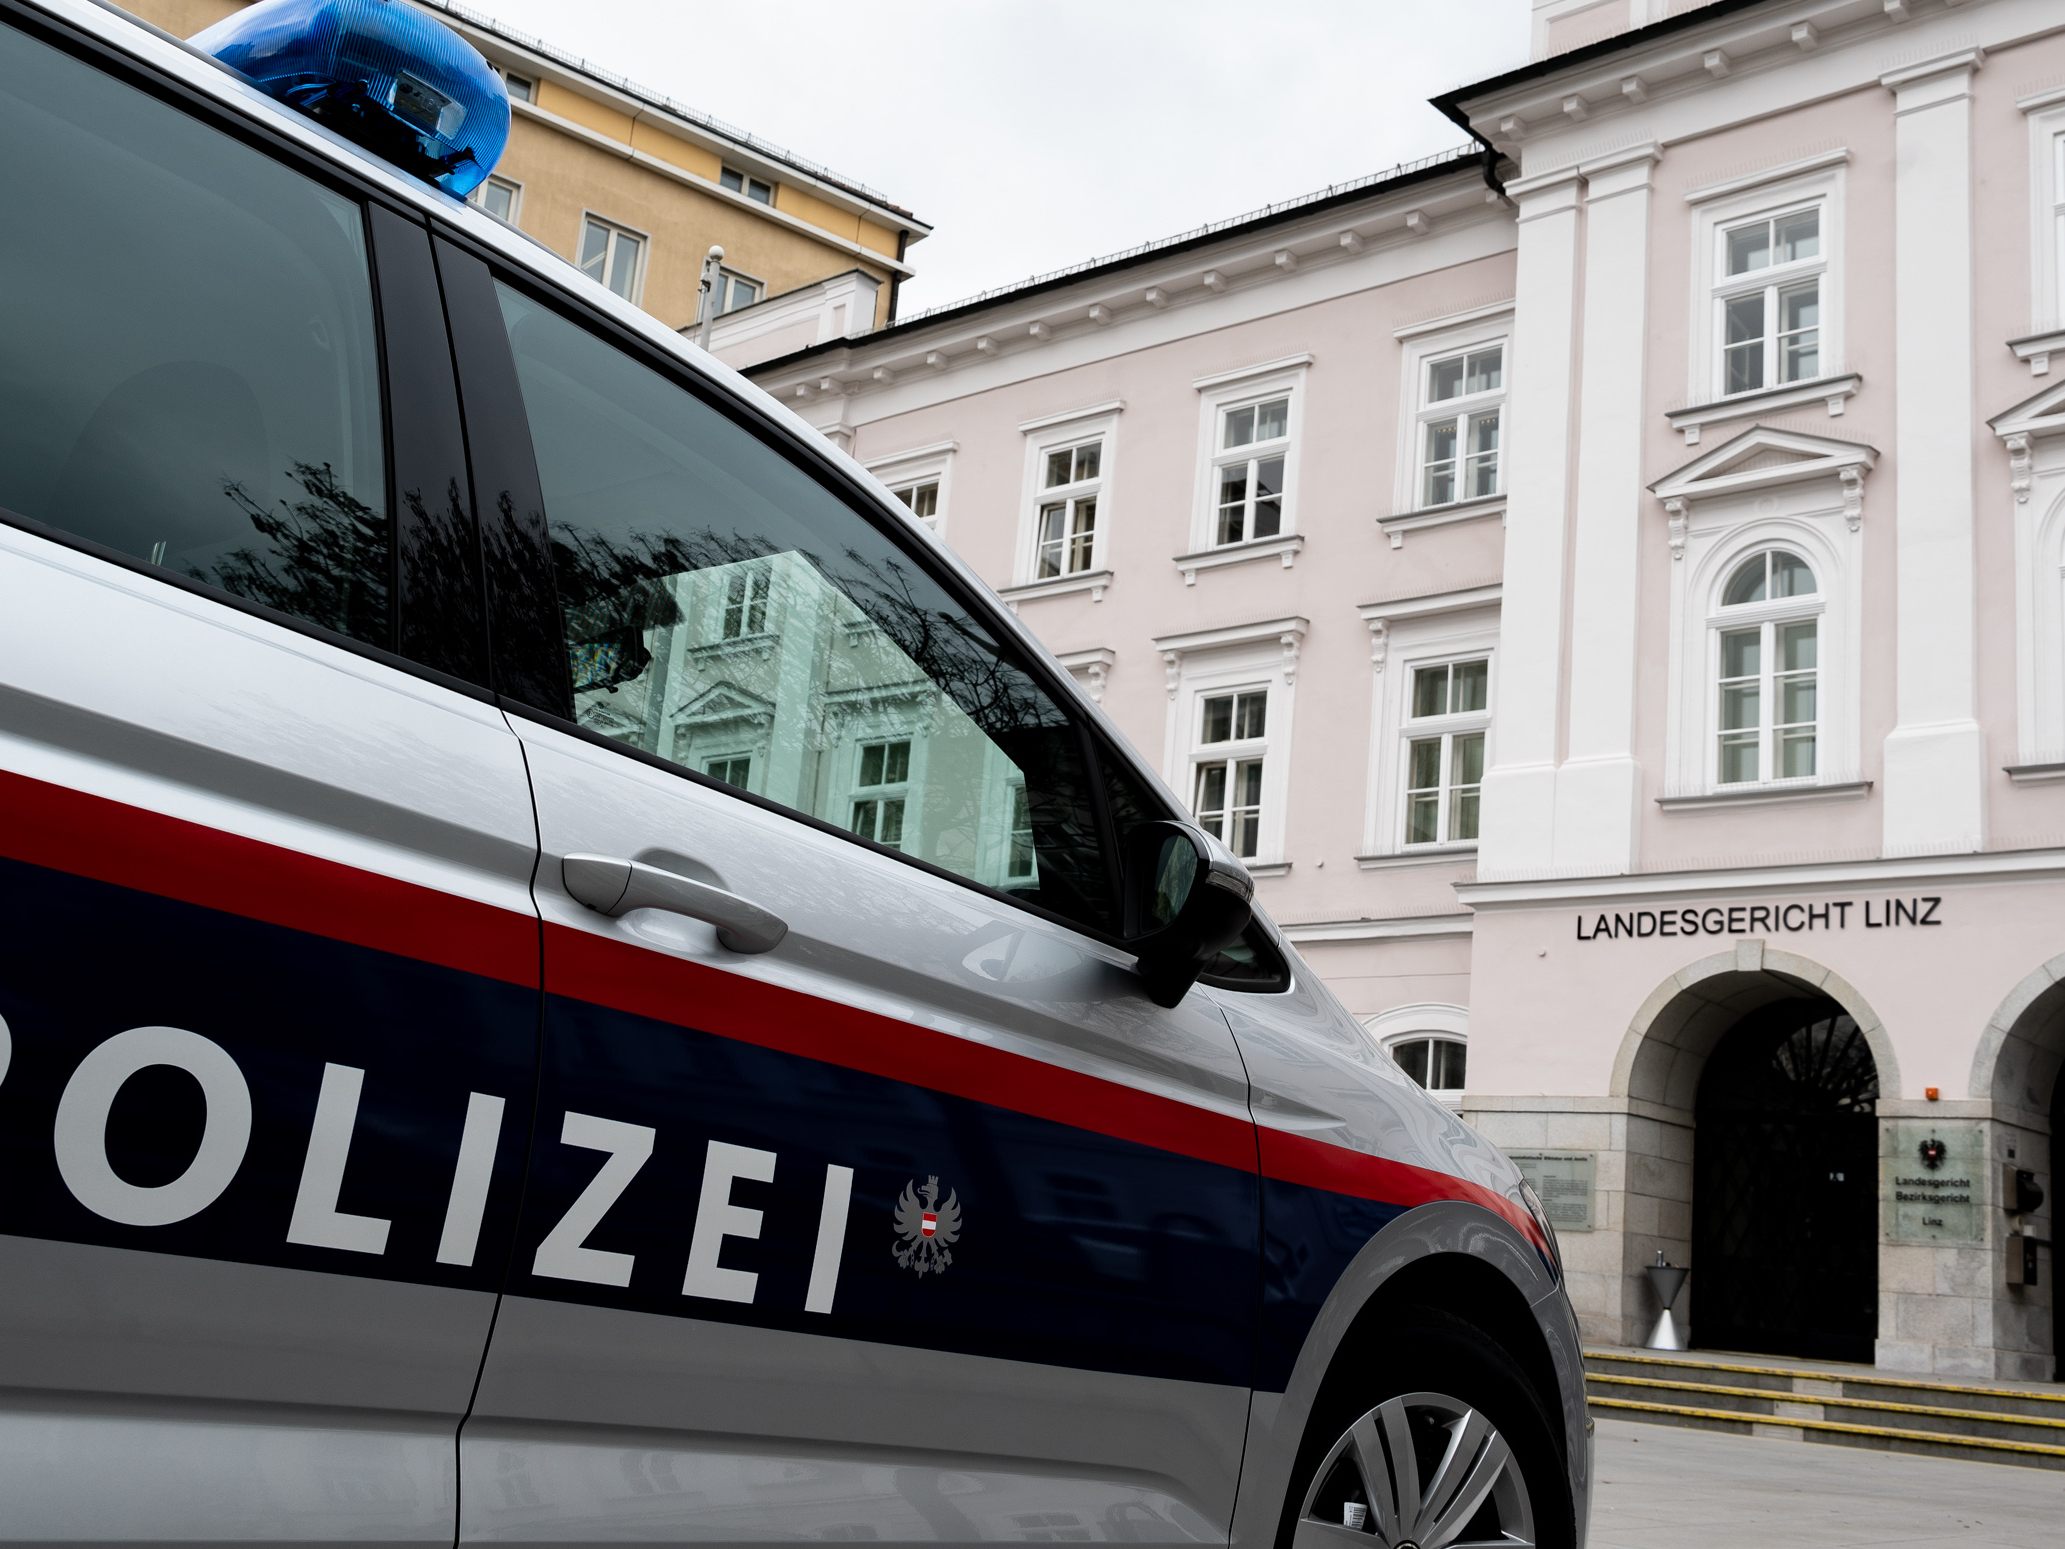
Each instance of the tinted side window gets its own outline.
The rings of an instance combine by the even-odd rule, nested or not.
[[[877,529],[799,467],[669,379],[506,287],[500,295],[532,432],[554,558],[577,718],[584,727],[880,845],[1102,929],[1112,925],[1111,891],[1078,729],[982,621]]]
[[[181,112],[9,28],[0,27],[0,379],[0,508],[378,645],[390,644],[392,551],[370,274],[362,208]]]

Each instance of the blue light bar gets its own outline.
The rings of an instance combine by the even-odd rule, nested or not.
[[[399,0],[264,0],[195,35],[191,44],[251,80],[261,90],[412,175],[461,198],[484,181],[506,148],[511,114],[506,89],[497,71],[455,31]]]

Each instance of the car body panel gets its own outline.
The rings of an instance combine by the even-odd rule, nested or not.
[[[311,1531],[448,1543],[454,1523],[451,1438],[471,1394],[513,1223],[535,1060],[538,949],[527,885],[536,843],[519,748],[493,706],[28,533],[0,526],[0,860],[0,1169],[2,1456],[0,1535],[122,1537],[136,1531],[284,1541]],[[461,1262],[438,1261],[462,1127],[475,1090],[504,1103],[504,1142],[478,1180],[482,1210]],[[120,1180],[157,1189],[198,1172],[199,1144],[222,1135],[230,1177],[158,1221],[140,1220],[98,1176],[97,1152]],[[166,1069],[138,1069],[134,1086],[90,1061],[169,1035],[213,1064],[210,1086]],[[337,1192],[325,1194],[318,1132],[343,1146]],[[242,1142],[232,1132],[239,1091],[249,1120]]]

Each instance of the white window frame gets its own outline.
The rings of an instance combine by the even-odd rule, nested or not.
[[[512,100],[536,105],[538,81],[537,77],[503,67],[500,72],[505,85],[505,89]],[[521,83],[520,91],[517,83]]]
[[[2065,329],[2065,103],[2058,92],[2046,92],[2025,108],[2029,120],[2031,251],[2030,289],[2032,334],[2047,334]]]
[[[1365,1031],[1385,1054],[1395,1060],[1393,1050],[1402,1045],[1420,1040],[1429,1039],[1453,1043],[1464,1047],[1467,1068],[1469,1044],[1468,1012],[1464,1007],[1446,1003],[1422,1003],[1397,1007],[1362,1020]],[[1430,1095],[1452,1109],[1459,1109],[1468,1088],[1466,1071],[1466,1087],[1454,1089],[1426,1088]]]
[[[1815,288],[1817,317],[1825,316],[1829,284],[1824,242],[1827,213],[1824,201],[1816,197],[1716,225],[1711,320],[1715,377],[1709,391],[1716,400],[1780,390],[1823,379],[1828,373],[1821,355],[1826,333],[1818,319],[1812,330],[1816,333],[1816,368],[1812,373],[1788,379],[1782,376],[1788,331],[1783,327],[1783,297],[1810,282]],[[1738,231],[1761,227],[1775,234],[1776,222],[1810,213],[1816,217],[1817,251],[1813,257],[1771,264],[1733,276],[1726,272],[1726,250],[1730,236]],[[1751,386],[1730,390],[1726,381],[1729,347],[1725,333],[1728,303],[1750,296],[1760,297],[1763,321],[1759,342],[1759,380]]]
[[[725,566],[712,573],[716,584],[711,613],[714,626],[713,641],[732,642],[757,640],[772,634],[771,619],[774,603],[773,566],[765,561],[746,561]],[[740,610],[740,627],[735,633],[729,628],[733,583],[742,583],[742,593],[737,605]],[[754,609],[757,602],[760,617],[758,628],[752,627]]]
[[[701,754],[699,772],[733,790],[751,793],[754,787],[754,777],[762,772],[763,755],[752,746],[742,746],[728,751]],[[737,785],[716,774],[712,766],[733,763],[742,759],[748,762],[748,779],[744,785]]]
[[[766,284],[763,280],[727,266],[720,266],[718,270],[718,283],[722,293],[720,301],[727,299],[735,287],[746,284],[754,287],[756,293],[752,302],[744,303],[746,307],[766,299],[767,291]],[[720,304],[715,315],[722,317],[733,311],[743,310],[743,306],[735,307]]]
[[[895,496],[926,483],[935,483],[938,488],[935,516],[929,520],[913,517],[943,539],[947,529],[954,455],[958,449],[958,441],[944,441],[868,458],[863,466]],[[898,498],[908,511],[910,505]]]
[[[607,281],[621,241],[634,244],[634,268],[630,294],[625,297],[632,305],[640,305],[650,257],[650,238],[647,234],[589,210],[584,212],[577,233],[574,254],[576,267],[580,268],[580,255],[585,245],[587,232],[591,223],[609,233],[603,261],[603,275],[595,281],[617,294]]]
[[[1485,731],[1485,766],[1488,774],[1497,746],[1491,711],[1496,704],[1501,588],[1494,585],[1364,606],[1358,610],[1370,632],[1373,679],[1363,850],[1358,860],[1365,868],[1405,862],[1438,861],[1446,856],[1470,857],[1478,847],[1478,840],[1406,845],[1410,742],[1437,731]],[[1488,661],[1487,710],[1415,721],[1411,714],[1411,688],[1414,671],[1448,662],[1480,659]]]
[[[1670,620],[1663,800],[1677,802],[1811,793],[1818,788],[1861,786],[1862,600],[1866,476],[1876,455],[1858,446],[1758,426],[1715,449],[1654,486],[1672,525]],[[1759,549],[1788,548],[1811,566],[1819,585],[1817,771],[1813,778],[1718,784],[1718,692],[1720,596],[1736,565]],[[1736,463],[1776,463],[1746,472],[1731,471]],[[1747,619],[1758,604],[1728,613]],[[1799,459],[1789,466],[1778,459],[1789,454]]]
[[[848,832],[904,854],[923,855],[922,845],[913,844],[918,837],[918,810],[923,796],[922,768],[919,756],[921,739],[912,731],[891,730],[853,738],[846,753],[848,791],[840,809],[842,825]],[[881,826],[879,811],[875,819],[876,834],[861,835],[852,825],[854,806],[863,801],[883,802],[900,801],[902,819],[897,840],[892,844],[878,838]],[[867,785],[861,784],[861,770],[867,749],[874,746],[891,747],[900,742],[907,747],[906,766],[903,779]]]
[[[741,168],[727,164],[720,164],[719,186],[732,193],[768,208],[774,207],[778,184],[745,171]],[[726,177],[738,178],[740,187],[733,189],[725,182]],[[764,199],[752,191],[757,188],[765,191]]]
[[[516,180],[494,173],[482,181],[467,197],[468,202],[486,211],[484,197],[487,190],[491,185],[506,189],[509,193],[509,213],[503,219],[512,226],[517,224],[520,214],[523,185]]]
[[[1408,664],[1405,688],[1405,718],[1401,726],[1399,742],[1399,825],[1396,841],[1397,852],[1402,854],[1441,850],[1475,850],[1478,837],[1453,838],[1451,800],[1456,784],[1454,777],[1454,744],[1457,737],[1484,736],[1484,755],[1488,762],[1491,695],[1492,651],[1486,651],[1425,658]],[[1425,717],[1413,716],[1414,681],[1419,675],[1479,662],[1485,664],[1486,696],[1482,710],[1443,713]],[[1409,836],[1411,809],[1411,750],[1413,743],[1437,739],[1441,742],[1440,783],[1437,789],[1438,837],[1430,841],[1413,841]],[[1482,823],[1482,776],[1489,762],[1481,766],[1478,783],[1480,835]]]
[[[1111,578],[1109,557],[1111,525],[1114,516],[1119,464],[1118,418],[1124,404],[1113,402],[1025,423],[1019,426],[1026,440],[1020,523],[1013,568],[1014,584],[1001,594],[1013,604],[1026,598],[1088,590],[1098,602]],[[1058,494],[1073,500],[1095,493],[1097,508],[1087,568],[1055,577],[1041,577],[1038,570],[1041,507],[1054,501]],[[1050,490],[1043,483],[1048,455],[1094,441],[1102,441],[1097,479]]]
[[[1768,571],[1773,554],[1788,554],[1813,569],[1812,561],[1794,545],[1775,541],[1739,553],[1730,568],[1716,576],[1707,611],[1711,741],[1707,780],[1716,793],[1768,787],[1811,786],[1818,783],[1822,749],[1820,639],[1826,603],[1820,571],[1814,571],[1816,590],[1810,594],[1731,605],[1722,602],[1727,586],[1744,564],[1763,556]],[[1780,705],[1777,634],[1784,626],[1809,622],[1817,627],[1816,663],[1815,776],[1778,776],[1777,727]],[[1721,776],[1723,636],[1755,630],[1759,638],[1759,717],[1757,733],[1759,779],[1724,783]]]
[[[2004,514],[2015,536],[2017,767],[2041,771],[2065,764],[2065,382],[2047,388],[1990,422],[2008,457],[2010,510]]]
[[[1313,355],[1306,354],[1260,363],[1195,379],[1193,386],[1199,391],[1198,472],[1193,505],[1189,552],[1176,559],[1192,585],[1198,570],[1231,560],[1280,556],[1288,569],[1302,545],[1298,520],[1298,498],[1307,378]],[[1217,540],[1218,484],[1220,467],[1280,455],[1285,459],[1279,532],[1258,539],[1250,533],[1236,542],[1222,544]],[[1287,434],[1270,442],[1229,450],[1221,447],[1222,427],[1231,412],[1281,398],[1287,400]],[[1251,480],[1247,503],[1250,530],[1254,500]]]
[[[1156,639],[1168,684],[1169,710],[1165,728],[1163,775],[1188,812],[1193,804],[1204,698],[1235,690],[1267,690],[1266,736],[1258,741],[1264,762],[1262,806],[1257,855],[1244,861],[1252,875],[1267,877],[1287,873],[1286,840],[1294,729],[1297,664],[1308,622],[1303,618],[1285,618]],[[1202,758],[1207,761],[1230,745],[1220,744]]]
[[[1804,174],[1774,177],[1745,186],[1740,180],[1722,185],[1722,192],[1698,198],[1693,213],[1691,325],[1689,331],[1687,403],[1702,405],[1795,391],[1812,382],[1822,382],[1845,373],[1844,315],[1845,165],[1841,160]],[[1815,376],[1783,383],[1768,376],[1761,387],[1732,395],[1723,393],[1724,296],[1764,287],[1778,288],[1811,277],[1819,279],[1819,362]],[[1730,278],[1725,272],[1725,232],[1742,224],[1795,212],[1811,205],[1819,206],[1819,254],[1814,258]],[[1767,339],[1775,338],[1777,317],[1767,314]],[[1767,371],[1775,366],[1774,351],[1766,350]]]
[[[1212,832],[1200,805],[1205,773],[1211,769],[1224,770],[1224,806],[1219,811],[1217,837],[1243,862],[1261,859],[1268,798],[1270,683],[1262,681],[1219,687],[1193,695],[1189,764],[1186,791],[1193,819]],[[1211,704],[1223,700],[1229,702],[1229,728],[1235,734],[1223,740],[1206,742],[1203,722]],[[1264,728],[1261,736],[1238,736],[1242,702],[1260,699]],[[1240,800],[1239,771],[1249,764],[1261,765],[1261,787],[1252,806]],[[1252,855],[1243,855],[1239,848],[1237,818],[1253,811],[1256,849]]]
[[[1401,333],[1402,363],[1396,482],[1393,511],[1403,513],[1480,509],[1505,500],[1505,476],[1510,454],[1510,399],[1513,376],[1513,312],[1509,304],[1450,327]],[[1466,413],[1481,415],[1495,408],[1501,417],[1497,488],[1492,495],[1463,497],[1437,504],[1423,503],[1422,464],[1427,424]],[[1427,397],[1428,370],[1437,361],[1494,346],[1502,348],[1500,389],[1430,403]],[[1460,469],[1456,488],[1461,489]]]

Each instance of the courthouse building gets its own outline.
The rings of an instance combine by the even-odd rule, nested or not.
[[[2052,1155],[2065,1031],[2065,10],[2055,0],[1536,0],[1536,62],[1436,99],[1470,141],[1463,150],[841,340],[773,307],[721,321],[718,348],[883,479],[1015,608],[1206,824],[1248,858],[1265,905],[1372,1036],[1555,1189],[1570,1283],[1590,1339],[1638,1342],[1657,1310],[1641,1272],[1662,1254],[1694,1271],[1681,1309],[1696,1345],[1865,1360],[1904,1371],[2052,1378],[2058,1346]]]

